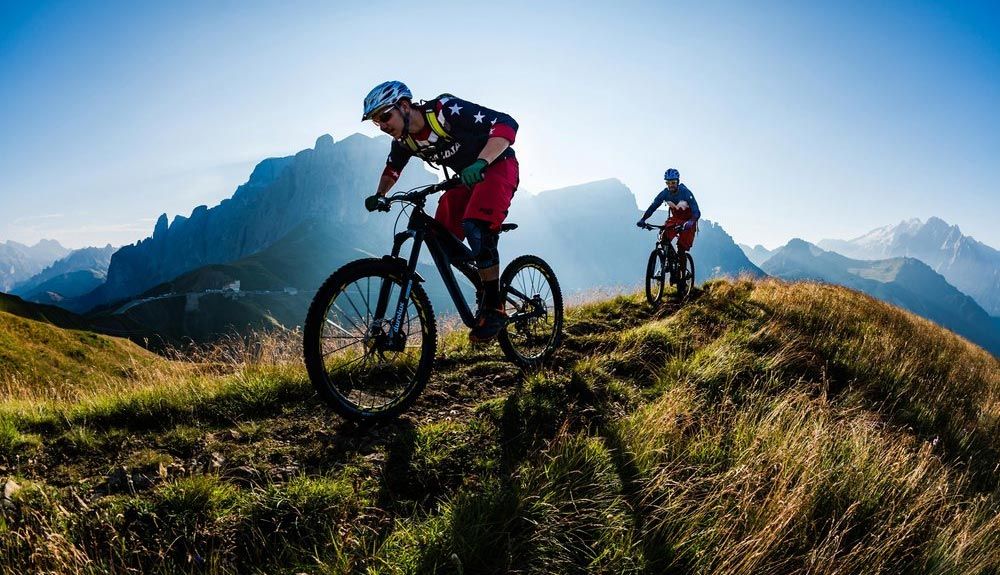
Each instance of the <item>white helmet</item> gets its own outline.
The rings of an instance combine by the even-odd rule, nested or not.
[[[412,94],[407,86],[401,82],[397,81],[389,81],[380,84],[371,90],[364,100],[364,107],[362,121],[369,119],[373,113],[387,106],[394,105],[402,98],[412,99]]]

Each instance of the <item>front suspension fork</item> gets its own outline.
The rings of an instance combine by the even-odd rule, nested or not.
[[[395,235],[392,253],[390,257],[392,261],[398,261],[402,245],[406,240],[412,238],[414,242],[409,256],[409,260],[402,281],[401,289],[392,314],[386,349],[393,351],[402,351],[405,347],[407,334],[403,330],[403,324],[406,319],[406,310],[414,282],[419,280],[416,267],[423,240],[422,234],[408,230]],[[379,291],[375,314],[375,324],[383,321],[389,308],[391,292],[393,282],[389,279],[383,279]]]

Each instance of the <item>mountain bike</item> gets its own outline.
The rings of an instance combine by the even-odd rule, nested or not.
[[[340,415],[353,421],[375,421],[393,418],[411,406],[425,386],[434,368],[437,337],[435,316],[417,267],[422,247],[426,246],[463,323],[471,328],[477,322],[455,275],[455,269],[470,281],[476,289],[477,304],[483,291],[471,249],[424,211],[427,196],[456,186],[460,181],[454,179],[394,194],[384,199],[378,209],[387,213],[396,202],[411,210],[406,230],[395,234],[391,254],[378,258],[360,259],[342,266],[322,284],[310,305],[304,327],[304,357],[310,379],[323,399]],[[549,359],[562,341],[563,303],[559,282],[550,266],[538,256],[522,255],[512,260],[500,275],[500,292],[507,323],[497,336],[500,349],[509,360],[523,368],[537,367]],[[412,241],[407,260],[399,255],[406,242]],[[501,234],[516,229],[517,224],[503,224]]]
[[[644,224],[644,229],[651,230],[656,229],[660,230],[656,245],[650,254],[647,265],[645,281],[646,297],[650,304],[656,306],[662,299],[667,281],[675,288],[675,294],[678,300],[683,300],[693,290],[695,283],[695,269],[694,260],[689,251],[682,262],[675,247],[671,241],[665,241],[666,231],[670,228],[679,233],[682,229],[682,225],[671,226]]]

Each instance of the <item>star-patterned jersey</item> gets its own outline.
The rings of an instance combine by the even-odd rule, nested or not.
[[[663,203],[667,203],[670,209],[670,214],[672,218],[679,212],[687,209],[691,209],[691,214],[690,219],[697,221],[700,217],[700,210],[692,192],[683,183],[679,183],[677,193],[671,193],[669,188],[664,188],[654,199],[644,214],[642,218],[644,220],[651,216]]]
[[[518,127],[517,122],[510,116],[450,95],[444,95],[436,99],[414,105],[414,113],[426,114],[432,111],[448,138],[441,137],[427,124],[420,133],[411,135],[418,150],[413,150],[403,141],[393,139],[384,174],[396,179],[411,157],[415,155],[426,161],[447,167],[454,171],[460,171],[475,162],[490,137],[501,137],[513,144]],[[495,160],[499,161],[514,156],[513,148],[509,147]]]

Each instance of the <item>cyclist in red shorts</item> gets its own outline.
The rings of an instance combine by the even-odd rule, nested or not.
[[[681,182],[678,169],[670,168],[664,174],[666,186],[654,199],[637,224],[641,228],[647,220],[663,203],[667,203],[670,210],[669,216],[665,224],[668,228],[663,231],[664,238],[667,242],[679,235],[678,244],[678,253],[681,263],[685,261],[685,254],[692,248],[697,228],[697,223],[701,215],[697,202],[691,190]],[[673,226],[681,226],[682,230],[678,233]]]
[[[377,85],[365,99],[362,121],[370,119],[384,132],[393,138],[389,155],[375,194],[365,199],[366,207],[371,211],[378,208],[380,200],[393,186],[411,157],[416,156],[429,163],[439,165],[458,173],[463,184],[446,191],[440,199],[435,218],[458,238],[467,240],[475,256],[484,291],[475,326],[469,336],[472,341],[488,341],[503,328],[505,318],[499,292],[499,254],[497,249],[500,226],[506,217],[513,195],[519,184],[518,163],[512,147],[519,124],[510,116],[446,94],[431,100],[415,103],[407,86],[396,80]]]

